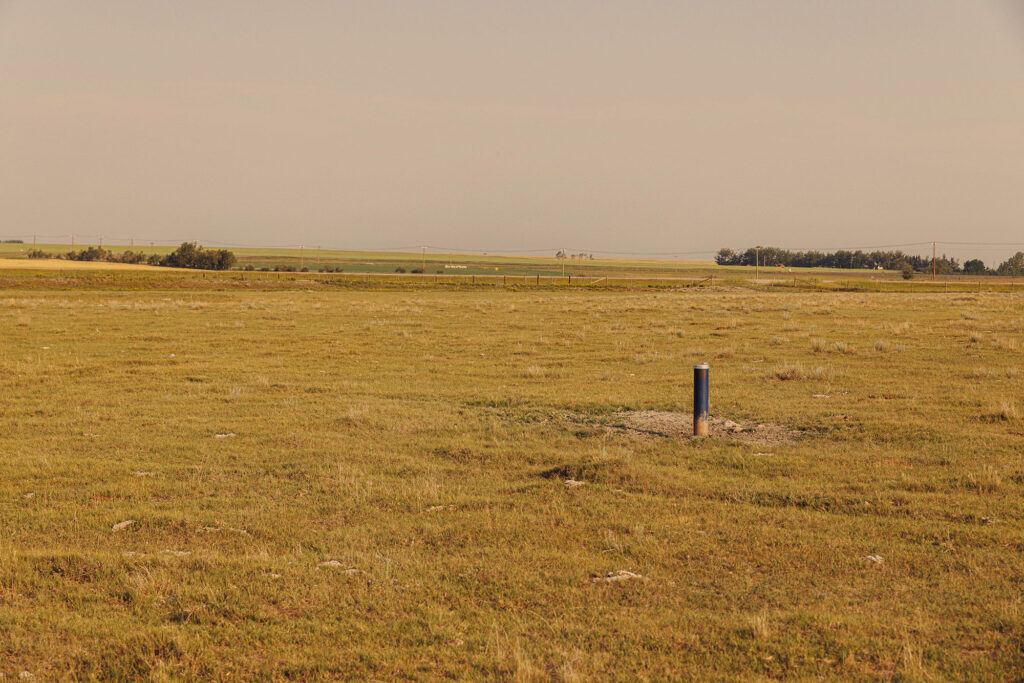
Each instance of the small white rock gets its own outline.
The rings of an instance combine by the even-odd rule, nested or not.
[[[568,479],[564,481],[564,485],[566,489],[572,489],[584,486],[586,482],[572,479]]]
[[[236,435],[235,433],[231,432],[227,433],[217,434],[215,434],[215,438],[226,438],[235,437]]]
[[[591,578],[591,582],[598,583],[602,582],[607,583],[617,582],[631,580],[643,579],[643,576],[626,570],[620,570],[616,572],[610,572],[602,576],[596,576]]]
[[[339,561],[335,560],[330,560],[319,563],[319,566],[323,568],[339,569],[345,566]],[[351,575],[360,573],[359,569],[349,567],[342,570],[343,574]]]
[[[112,531],[118,531],[123,530],[135,524],[135,520],[129,519],[113,524],[111,528]]]
[[[133,474],[138,477],[151,477],[155,476],[155,473],[150,471],[135,471]]]
[[[35,497],[36,494],[33,492],[29,492],[24,494],[23,498],[27,499],[31,499]]]
[[[884,557],[877,555],[869,555],[863,558],[875,564],[882,564],[884,561]]]

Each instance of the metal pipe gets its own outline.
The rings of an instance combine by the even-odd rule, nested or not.
[[[694,436],[705,437],[709,435],[708,413],[709,409],[709,363],[704,363],[694,364],[694,388],[693,417],[694,423],[693,430]]]

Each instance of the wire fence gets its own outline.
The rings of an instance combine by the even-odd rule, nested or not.
[[[880,278],[817,277],[804,275],[753,278],[742,276],[613,276],[547,275],[412,273],[234,270],[226,271],[185,271],[168,269],[116,270],[65,268],[28,268],[0,272],[0,286],[19,280],[33,279],[43,286],[49,277],[73,285],[74,280],[82,284],[118,281],[127,284],[158,286],[162,280],[169,286],[203,281],[210,286],[242,287],[257,286],[296,288],[308,287],[329,288],[398,288],[417,289],[430,288],[492,290],[496,289],[519,290],[525,289],[612,291],[673,290],[737,290],[771,292],[834,292],[908,294],[958,294],[1001,293],[1012,295],[1024,290],[1020,281],[1010,278],[988,277],[970,279],[961,277],[938,280],[904,280]]]

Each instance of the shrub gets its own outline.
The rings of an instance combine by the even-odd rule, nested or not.
[[[234,266],[237,261],[236,257],[231,251],[223,249],[215,250],[209,250],[205,249],[194,242],[184,242],[176,250],[162,259],[159,265],[167,267],[213,270],[227,270]]]
[[[303,266],[300,270],[300,272],[307,273],[305,272],[309,272],[309,268],[305,266]]]
[[[904,280],[911,280],[914,276],[914,272],[909,266],[902,268],[902,276]]]
[[[114,254],[100,247],[92,246],[84,250],[67,252],[66,259],[74,261],[109,261]]]
[[[407,271],[402,267],[397,267],[394,272],[397,273],[404,273]]]
[[[416,274],[422,274],[425,272],[423,268],[415,268],[413,269],[412,269],[411,273]]]
[[[244,269],[246,271],[253,271],[255,270],[255,266],[251,264],[247,264]]]
[[[147,255],[141,252],[134,252],[130,250],[127,250],[118,257],[113,258],[120,263],[139,264],[147,261]]]

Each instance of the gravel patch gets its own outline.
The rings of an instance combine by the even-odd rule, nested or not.
[[[693,438],[693,417],[691,413],[647,410],[649,411],[622,411],[606,417],[591,418],[582,416],[568,416],[573,422],[604,426],[608,429],[627,431],[640,435],[667,438]],[[780,424],[745,421],[736,421],[720,416],[709,416],[709,437],[714,438],[761,445],[785,444],[794,441],[799,435],[798,431]]]

